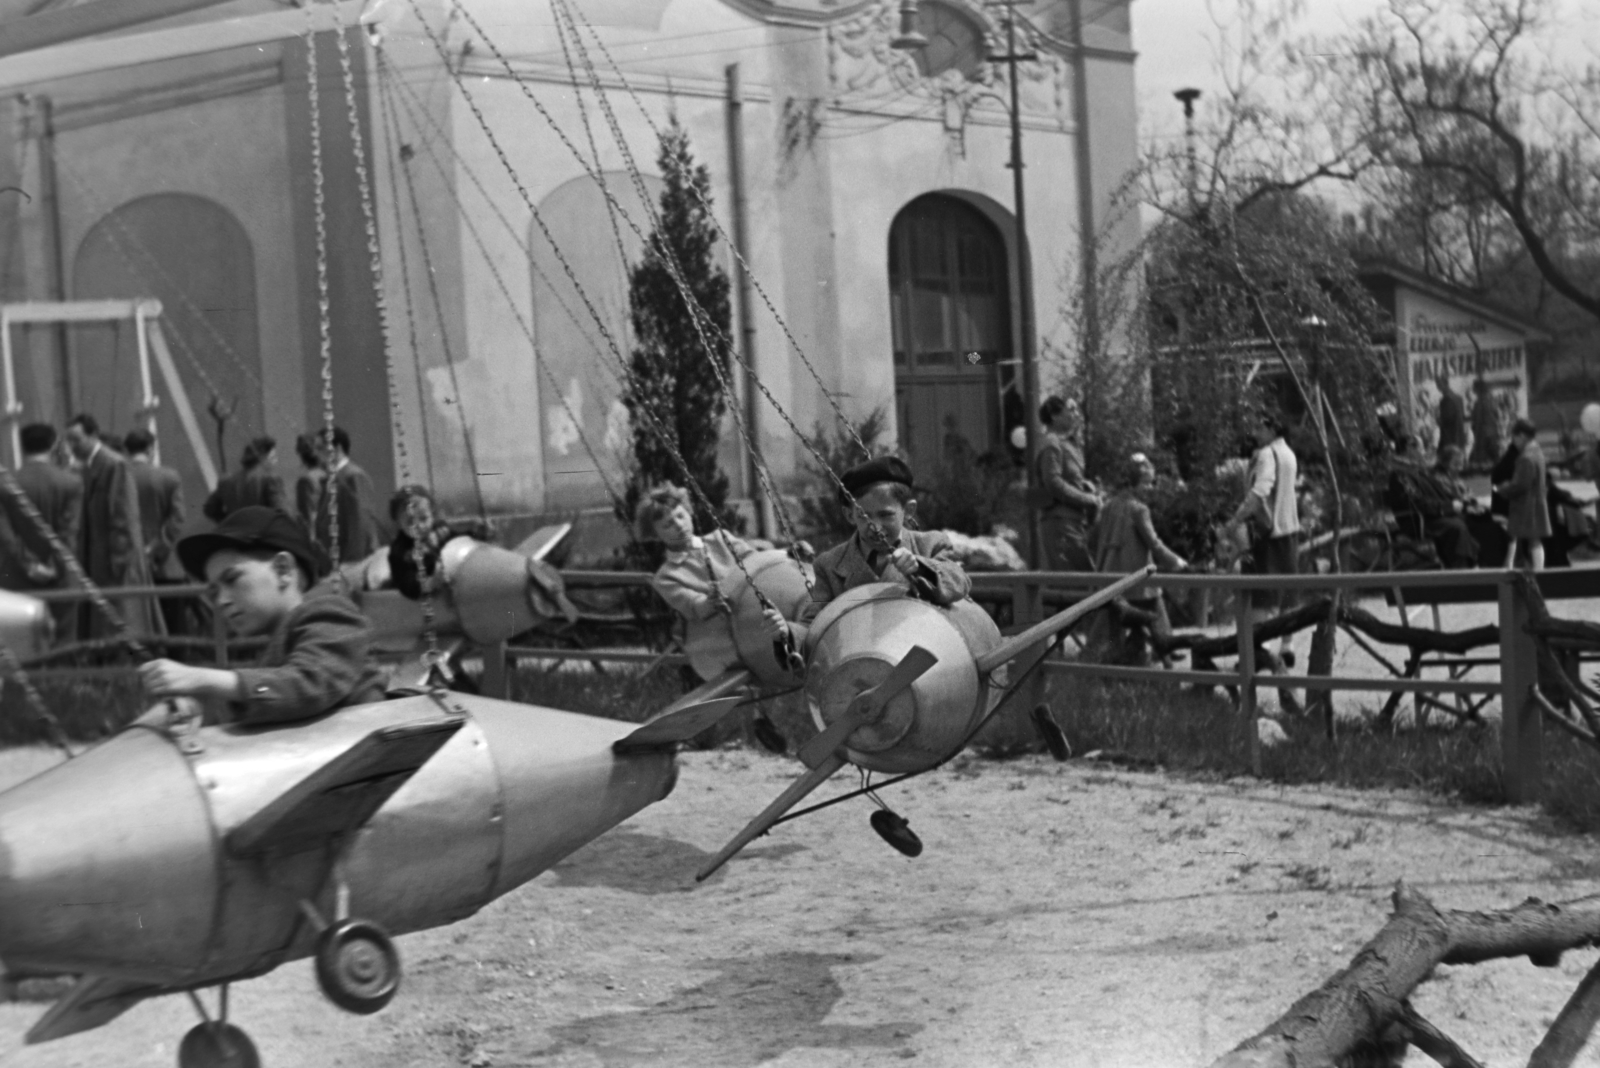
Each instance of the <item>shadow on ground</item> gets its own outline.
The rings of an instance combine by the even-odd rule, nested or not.
[[[647,895],[684,892],[695,889],[694,874],[713,854],[692,844],[672,838],[623,831],[608,834],[583,847],[551,870],[558,885],[564,887],[603,887]],[[733,863],[762,860],[774,860],[805,851],[807,847],[793,843],[776,843],[771,845],[749,847],[739,853]]]
[[[785,952],[750,958],[734,958],[696,962],[696,968],[721,968],[717,977],[644,1010],[598,1015],[550,1029],[554,1043],[534,1054],[536,1058],[553,1057],[582,1050],[607,1068],[628,1068],[645,1065],[686,1065],[740,1068],[762,1064],[796,1048],[893,1049],[922,1029],[920,1023],[900,1022],[863,1026],[823,1023],[843,993],[832,971],[836,966],[867,964],[876,956]]]

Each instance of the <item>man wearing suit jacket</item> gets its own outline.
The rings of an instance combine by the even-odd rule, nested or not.
[[[374,485],[369,475],[349,458],[350,438],[343,428],[335,427],[333,431],[333,448],[329,466],[331,473],[324,481],[315,517],[315,539],[331,556],[334,551],[331,535],[333,520],[329,485],[335,485],[337,493],[338,559],[341,564],[359,561],[369,556],[386,542],[385,533],[376,512]]]
[[[270,436],[263,435],[252,439],[243,449],[240,471],[221,479],[202,507],[203,515],[219,524],[234,512],[244,507],[259,506],[286,511],[288,507],[282,480],[276,473],[276,440]]]
[[[52,531],[71,551],[76,549],[83,487],[77,477],[50,460],[57,438],[56,430],[47,424],[32,424],[21,427],[19,436],[24,462],[14,473],[14,479]],[[60,588],[66,581],[65,569],[50,546],[49,539],[25,514],[9,493],[0,495],[0,588],[25,592],[38,589]],[[74,607],[57,604],[55,612],[59,632],[66,637]]]
[[[82,465],[83,505],[78,540],[78,558],[92,582],[102,587],[148,586],[150,579],[136,486],[127,460],[104,446],[99,437],[99,426],[93,415],[79,414],[67,425],[66,438],[69,448]],[[161,633],[164,628],[149,598],[126,598],[112,603],[134,635]],[[86,638],[111,637],[115,632],[110,622],[92,605],[85,605]]]
[[[181,477],[177,471],[155,463],[151,455],[155,438],[148,430],[136,429],[125,436],[124,447],[137,492],[145,552],[150,573],[156,585],[176,585],[186,582],[183,570],[174,553],[174,547],[182,532],[186,516]],[[173,599],[160,601],[160,611],[169,634],[199,634],[193,616],[193,602]]]

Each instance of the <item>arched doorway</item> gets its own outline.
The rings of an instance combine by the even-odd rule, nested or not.
[[[73,299],[156,297],[163,305],[162,323],[179,376],[213,450],[217,448],[215,424],[207,413],[216,387],[221,408],[233,407],[218,468],[235,469],[244,442],[265,430],[253,250],[243,226],[221,204],[190,194],[164,193],[143,197],[122,205],[92,226],[80,243],[73,264]],[[139,394],[138,342],[130,325],[89,324],[72,327],[73,393],[68,408],[93,414],[104,428],[122,434],[133,428]],[[156,417],[163,462],[183,473],[185,494],[195,514],[206,489],[159,374],[156,391],[164,399]]]
[[[997,228],[980,211],[956,197],[930,193],[912,201],[897,214],[890,231],[889,258],[893,352],[900,445],[916,464],[925,469],[937,466],[958,437],[980,454],[1000,443],[1002,365],[1011,359],[1008,271],[1005,243]]]

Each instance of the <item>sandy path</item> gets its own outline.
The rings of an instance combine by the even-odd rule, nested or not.
[[[984,1065],[1148,1066],[1202,1064],[1263,1024],[1341,964],[1383,921],[1392,880],[1403,876],[1449,907],[1503,907],[1533,893],[1558,900],[1600,891],[1600,844],[1555,833],[1529,810],[1465,809],[1416,795],[1186,781],[1032,758],[1002,764],[964,760],[891,794],[928,845],[917,861],[894,854],[869,831],[860,801],[778,829],[702,887],[692,885],[693,868],[793,775],[793,763],[738,750],[687,756],[676,793],[519,891],[455,927],[402,938],[407,984],[391,1008],[372,1018],[347,1017],[322,999],[304,962],[235,989],[236,1014],[272,1066],[725,1066]],[[1546,972],[1519,961],[1452,970],[1420,991],[1418,1007],[1491,1065],[1520,1064],[1593,956],[1582,953]],[[18,1066],[172,1066],[177,1040],[193,1021],[186,1003],[174,998],[141,1006],[99,1031],[30,1049],[16,1045],[41,1004],[0,1005],[0,1063]]]

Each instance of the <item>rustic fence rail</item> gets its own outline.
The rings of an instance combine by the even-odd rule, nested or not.
[[[1500,735],[1502,776],[1507,799],[1515,803],[1537,800],[1541,775],[1543,714],[1533,697],[1538,679],[1538,646],[1527,630],[1531,618],[1528,595],[1519,587],[1517,571],[1475,570],[1282,576],[1171,574],[1154,575],[1149,584],[1170,591],[1205,590],[1215,605],[1231,602],[1236,634],[1203,642],[1228,646],[1218,655],[1237,655],[1235,670],[1176,670],[1050,660],[1032,682],[1042,700],[1045,673],[1096,677],[1173,685],[1194,684],[1230,687],[1238,692],[1241,729],[1247,732],[1256,771],[1260,766],[1259,738],[1255,725],[1258,688],[1329,691],[1365,691],[1394,694],[1499,696],[1502,720]],[[1310,593],[1339,591],[1353,595],[1384,595],[1400,605],[1478,602],[1497,605],[1498,657],[1461,661],[1479,665],[1499,663],[1499,680],[1392,678],[1257,674],[1255,650],[1262,639],[1248,606],[1252,590]],[[1093,573],[1013,572],[973,574],[973,595],[986,605],[1010,605],[1010,631],[1019,631],[1040,621],[1053,609],[1115,581],[1120,576]],[[630,649],[557,649],[518,644],[485,651],[487,658],[509,665],[520,659],[661,664],[683,664],[682,655]],[[1600,595],[1600,568],[1540,573],[1537,584],[1547,600]],[[647,588],[651,576],[635,572],[567,571],[563,577],[572,590]],[[196,599],[205,593],[200,585],[128,587],[104,591],[114,598]],[[210,644],[219,663],[249,644],[226,638],[219,622]],[[43,675],[105,675],[130,669],[113,667],[75,668],[43,667]],[[39,594],[44,601],[69,603],[89,599],[85,590],[51,590]],[[1389,645],[1400,641],[1391,634],[1376,640]],[[1478,644],[1487,636],[1474,634],[1469,644]]]

